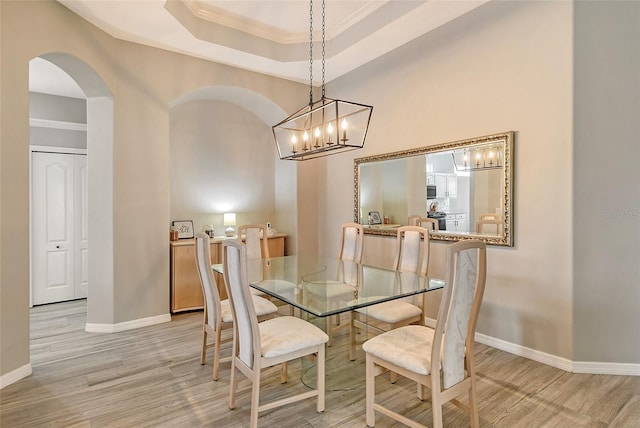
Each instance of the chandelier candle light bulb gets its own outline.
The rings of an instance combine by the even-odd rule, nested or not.
[[[344,118],[341,124],[341,127],[343,131],[343,137],[342,139],[343,143],[347,141],[348,141],[346,131],[348,125],[346,119],[347,118]]]

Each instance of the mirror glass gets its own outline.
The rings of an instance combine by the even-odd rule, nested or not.
[[[431,239],[452,241],[475,238],[494,245],[513,246],[512,213],[512,183],[513,131],[410,150],[354,159],[355,186],[354,220],[363,225],[366,234],[387,235],[396,235],[398,226],[415,224],[432,229]]]

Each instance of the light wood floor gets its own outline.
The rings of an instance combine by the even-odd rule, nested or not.
[[[247,425],[249,418],[249,384],[241,377],[237,407],[232,412],[227,406],[229,363],[222,364],[220,380],[215,383],[211,377],[211,357],[204,367],[199,362],[202,312],[175,315],[172,322],[117,334],[94,334],[84,332],[86,306],[84,300],[37,307],[31,310],[31,360],[33,375],[0,390],[0,427],[241,427]],[[640,377],[572,374],[482,345],[476,347],[481,427],[640,427]],[[355,362],[348,361],[347,331],[343,330],[329,353],[328,377],[352,380],[353,390],[327,391],[326,412],[316,413],[314,400],[308,400],[260,414],[259,424],[264,427],[364,427],[364,366],[362,353]],[[391,401],[396,408],[431,425],[430,403],[415,399],[415,385],[403,379],[391,386],[386,375],[377,380],[377,393]],[[262,398],[274,398],[290,391],[307,388],[300,382],[300,363],[293,363],[290,368],[289,382],[284,386],[279,383],[277,368],[267,371],[263,377]],[[469,425],[466,413],[451,404],[445,406],[444,421],[446,427],[465,427]],[[397,426],[393,421],[377,414],[377,427]]]

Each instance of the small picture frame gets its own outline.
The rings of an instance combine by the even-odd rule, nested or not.
[[[187,239],[194,238],[194,234],[193,221],[191,220],[183,220],[179,221],[172,221],[172,225],[178,232],[178,239]]]
[[[371,224],[382,224],[382,220],[379,212],[377,211],[372,211],[368,213],[371,219]]]

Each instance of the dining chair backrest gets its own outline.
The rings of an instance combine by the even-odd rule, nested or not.
[[[439,224],[437,219],[425,217],[422,217],[417,219],[416,224],[418,226],[426,228],[430,230],[437,231],[439,231]]]
[[[246,224],[238,227],[238,240],[245,238],[247,258],[251,260],[256,259],[269,259],[268,238],[266,225],[262,224]]]
[[[398,228],[397,235],[397,251],[394,265],[394,269],[398,271],[418,273],[424,276],[427,272],[429,257],[429,230],[418,226],[403,226]]]
[[[338,259],[346,261],[350,261],[361,264],[363,251],[363,242],[364,234],[362,225],[355,223],[346,223],[341,226],[342,233],[341,234],[341,242],[339,255]]]
[[[502,219],[502,215],[501,214],[493,213],[485,213],[479,215],[479,220],[500,220]]]
[[[465,376],[465,360],[468,354],[473,352],[474,337],[477,324],[478,315],[484,292],[486,275],[486,244],[476,240],[467,240],[450,245],[447,251],[447,264],[444,289],[436,325],[431,358],[434,374],[442,367],[443,388],[448,388],[463,380]]]
[[[476,225],[475,229],[476,233],[484,233],[487,228],[490,232],[495,231],[495,235],[496,234],[500,233],[504,225],[502,219],[502,215],[495,213],[485,213],[479,215]],[[484,227],[488,225],[488,227]]]
[[[250,368],[255,368],[261,355],[260,335],[256,313],[249,287],[246,265],[246,245],[237,240],[224,240],[222,247],[222,253],[225,286],[230,300],[235,332],[234,339],[234,347],[240,360]]]
[[[411,226],[418,226],[417,221],[420,218],[422,218],[418,215],[409,215],[408,218],[408,225]]]
[[[214,279],[213,274],[210,251],[210,236],[203,232],[200,232],[195,235],[195,248],[196,264],[202,287],[203,294],[205,299],[205,315],[207,324],[214,329],[218,329],[221,318],[221,306],[219,293]]]

